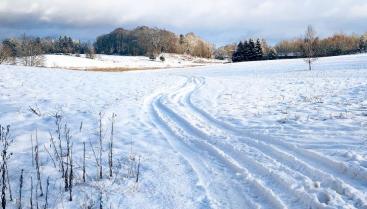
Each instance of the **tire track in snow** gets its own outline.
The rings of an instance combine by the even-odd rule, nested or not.
[[[304,208],[329,208],[329,207],[318,202],[316,198],[307,193],[302,190],[299,190],[299,186],[295,186],[302,176],[302,175],[286,168],[282,167],[274,169],[269,169],[269,166],[274,168],[273,164],[278,164],[267,157],[267,159],[260,155],[261,151],[256,150],[248,151],[245,153],[237,150],[227,144],[224,144],[219,142],[214,144],[210,142],[214,137],[213,135],[207,135],[191,125],[191,123],[196,119],[190,118],[189,122],[161,103],[162,108],[174,118],[174,120],[179,122],[182,127],[186,127],[186,131],[190,133],[193,136],[197,136],[202,139],[206,139],[206,143],[210,144],[225,156],[240,165],[238,166],[250,166],[253,174],[267,184],[267,187],[271,188],[284,200],[288,201],[290,208],[299,207],[302,203]],[[283,175],[296,176],[295,179],[287,178]],[[181,94],[176,92],[171,96],[174,97],[178,96]],[[268,162],[267,168],[262,164]],[[252,154],[252,158],[247,157]],[[262,163],[257,162],[258,160]]]
[[[251,135],[243,142],[257,149],[265,154],[269,154],[278,161],[285,164],[289,169],[293,169],[316,181],[321,181],[322,185],[330,188],[338,193],[345,201],[352,200],[354,206],[358,208],[362,207],[366,207],[366,195],[353,187],[345,183],[327,172],[316,169],[304,162],[312,162],[316,160],[318,167],[323,167],[323,164],[329,160],[322,160],[320,164],[317,160],[322,157],[317,155],[316,159],[308,154],[303,153],[307,152],[296,147],[285,143],[277,142],[266,140],[257,140],[258,136],[256,135],[245,133],[245,135]],[[203,120],[203,122],[207,123],[221,130],[228,132],[234,136],[243,135],[243,132],[217,120],[205,112],[194,106],[191,101],[191,96],[193,92],[202,86],[205,82],[199,81],[194,77],[192,80],[196,86],[193,90],[189,91],[178,101],[181,107],[184,106],[194,112],[196,116]],[[350,177],[361,178],[357,175],[350,176],[348,172],[346,176],[341,175],[353,184],[362,182],[356,182],[356,180]],[[339,169],[330,169],[328,165],[326,170],[332,173],[338,173]],[[282,147],[278,144],[284,145]],[[173,96],[174,98],[177,94]]]
[[[267,188],[275,188],[277,194],[283,194],[285,189],[287,191],[287,195],[282,198],[285,199],[290,199],[298,205],[301,203],[297,202],[296,201],[301,198],[306,200],[303,202],[305,203],[304,207],[313,206],[321,207],[320,203],[316,202],[313,197],[304,192],[300,191],[298,192],[289,188],[287,179],[282,178],[275,172],[270,172],[264,167],[260,164],[255,162],[255,160],[249,160],[249,158],[243,158],[240,160],[244,161],[251,162],[253,168],[256,167],[256,176],[263,176],[262,180],[267,181]],[[178,127],[185,127],[185,132],[190,134],[191,138],[197,138],[201,140],[196,142],[201,142],[203,138],[208,138],[208,137],[193,127],[186,121],[164,105],[161,100],[165,97],[161,97],[158,101],[161,101],[158,103],[162,111],[174,119],[172,120],[177,123]],[[220,154],[222,158],[228,159],[233,162],[243,170],[244,168],[239,165],[238,161],[235,161],[232,157],[228,155],[220,149],[205,141],[203,145],[206,145],[206,150],[210,149],[213,150],[212,155],[216,155]],[[294,193],[297,193],[298,199],[292,199]],[[228,148],[227,151],[230,150],[229,153],[234,152]],[[283,189],[283,190],[279,190],[278,187]],[[271,176],[271,178],[267,178],[267,176]],[[270,190],[269,193],[274,194]],[[282,206],[283,209],[287,206]],[[273,206],[267,208],[273,208]],[[245,157],[244,155],[241,156]]]
[[[342,162],[338,162],[323,156],[315,152],[303,149],[291,144],[278,140],[272,138],[272,137],[259,134],[254,134],[248,131],[239,129],[216,119],[208,113],[193,105],[191,101],[191,95],[195,92],[193,91],[186,95],[185,102],[188,108],[196,114],[207,122],[218,128],[226,131],[234,135],[244,135],[248,137],[248,138],[257,139],[264,141],[278,147],[282,147],[287,150],[296,151],[300,154],[296,154],[310,160],[310,162],[317,162],[330,171],[341,175],[345,181],[354,182],[354,185],[359,179],[358,185],[362,185],[365,189],[367,186],[367,170],[360,167],[353,167],[353,165],[348,165]],[[198,88],[194,89],[196,90],[203,85],[202,81],[196,82],[200,84],[198,84]]]
[[[247,170],[243,169],[228,159],[224,157],[213,148],[186,134],[184,130],[180,130],[180,126],[177,126],[164,111],[161,110],[161,103],[162,95],[157,95],[151,102],[148,112],[153,123],[165,137],[174,149],[182,155],[188,162],[196,173],[200,181],[199,183],[205,188],[208,198],[214,208],[286,208],[284,204],[276,198],[274,194],[249,174]]]

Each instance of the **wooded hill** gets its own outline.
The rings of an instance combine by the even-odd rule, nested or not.
[[[194,56],[209,58],[211,57],[214,49],[214,46],[205,41],[193,33],[189,33],[185,35],[178,35],[167,30],[142,26],[132,30],[128,30],[121,28],[115,30],[108,34],[97,37],[97,39],[94,46],[98,54],[134,55],[132,56],[143,55],[151,57],[155,57],[161,53],[172,53],[183,54],[185,53]]]

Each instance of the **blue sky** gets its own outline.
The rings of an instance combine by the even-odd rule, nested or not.
[[[218,45],[234,42],[249,37],[262,37],[274,42],[283,39],[301,36],[308,24],[313,24],[319,35],[323,37],[336,32],[350,33],[354,32],[360,34],[367,31],[367,0],[361,0],[220,0],[98,0],[0,0],[0,38],[17,35],[24,33],[35,35],[47,36],[70,35],[81,40],[93,40],[98,35],[109,32],[117,27],[130,29],[140,25],[155,26],[171,30],[177,33],[194,32]]]

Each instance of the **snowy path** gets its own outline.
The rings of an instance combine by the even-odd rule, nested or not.
[[[152,100],[149,110],[152,121],[167,139],[173,148],[183,156],[196,172],[205,190],[213,208],[253,208],[257,207],[266,208],[332,208],[336,207],[351,208],[359,208],[366,207],[366,194],[359,191],[366,188],[366,170],[362,169],[356,171],[343,164],[285,142],[268,137],[250,133],[233,127],[220,121],[194,105],[191,100],[191,95],[198,89],[205,85],[205,77],[189,77],[185,83],[172,91],[159,94]],[[234,205],[226,205],[229,203],[237,203]]]

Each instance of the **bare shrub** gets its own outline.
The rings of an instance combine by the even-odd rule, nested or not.
[[[86,43],[85,50],[85,54],[86,58],[91,59],[95,59],[96,57],[96,52],[94,47],[89,43],[87,45]]]

